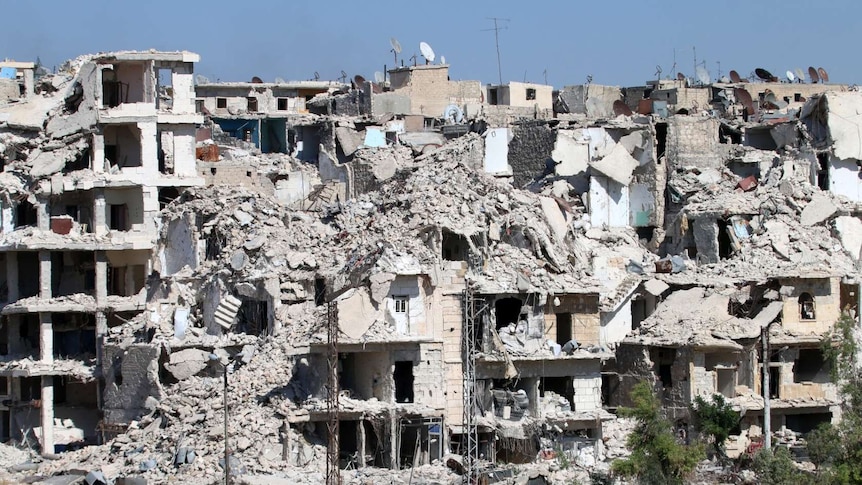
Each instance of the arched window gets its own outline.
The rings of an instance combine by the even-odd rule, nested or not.
[[[800,295],[798,301],[799,305],[800,317],[803,320],[816,320],[815,311],[815,302],[813,298],[809,293],[805,292]]]

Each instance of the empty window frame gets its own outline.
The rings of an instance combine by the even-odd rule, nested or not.
[[[247,100],[247,111],[250,112],[257,112],[258,110],[258,99],[255,97],[248,97]]]
[[[287,111],[288,109],[288,98],[277,98],[277,110],[280,111]]]
[[[815,302],[811,294],[804,292],[798,298],[800,317],[801,320],[816,320]]]
[[[226,109],[227,107],[227,99],[222,97],[220,97],[216,99],[216,108],[219,109]]]
[[[409,309],[409,297],[405,295],[397,295],[393,296],[394,308],[395,313],[408,313]]]
[[[527,88],[526,91],[526,100],[530,101],[531,100],[536,100],[536,89],[534,88]]]

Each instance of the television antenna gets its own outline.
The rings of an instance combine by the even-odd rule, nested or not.
[[[392,37],[390,39],[391,50],[389,51],[394,53],[395,61],[396,68],[398,64],[398,54],[402,53],[402,48],[399,42],[396,38]]]
[[[501,22],[509,22],[511,19],[505,18],[489,17],[488,19],[494,21],[494,27],[490,29],[483,29],[483,31],[489,31],[493,30],[495,34],[495,44],[496,48],[498,69],[499,83],[501,85],[503,84],[502,80],[501,61],[500,51],[499,44],[499,31],[507,29],[508,27],[498,25]]]
[[[423,41],[424,42],[420,42],[420,50],[421,54],[425,60],[425,64],[433,63],[436,56],[433,50],[429,44]]]

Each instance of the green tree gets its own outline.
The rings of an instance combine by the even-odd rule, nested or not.
[[[809,476],[799,471],[796,466],[788,448],[779,446],[775,450],[761,449],[754,457],[752,468],[756,472],[758,479],[758,483],[765,485],[798,485],[810,483]]]
[[[824,338],[821,346],[826,360],[830,363],[833,380],[839,383],[842,400],[841,407],[841,421],[838,425],[826,424],[806,435],[809,456],[818,467],[819,482],[831,484],[853,484],[862,483],[862,374],[859,367],[858,326],[854,319],[845,314],[838,320],[829,334]]]
[[[632,454],[627,458],[616,460],[612,465],[612,471],[618,475],[635,478],[642,483],[680,484],[694,469],[699,461],[706,457],[701,444],[689,446],[678,443],[672,429],[672,423],[662,414],[659,400],[654,393],[648,382],[644,381],[635,385],[630,394],[633,404],[631,408],[622,407],[618,411],[619,416],[634,418],[638,423],[628,438],[627,445]]]
[[[711,401],[707,401],[701,396],[696,396],[692,409],[695,420],[695,426],[699,433],[705,435],[711,439],[716,453],[722,459],[726,459],[725,442],[733,429],[737,427],[740,421],[740,414],[732,409],[731,405],[727,403],[721,394],[713,394]]]

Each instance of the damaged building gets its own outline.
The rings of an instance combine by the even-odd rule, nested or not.
[[[412,473],[441,482],[567,461],[580,466],[547,472],[549,481],[580,480],[624,454],[627,423],[615,415],[636,382],[651,382],[683,440],[694,436],[690,407],[695,397],[722,394],[744,416],[727,449],[739,454],[771,433],[790,444],[821,423],[840,421],[840,400],[819,344],[842,313],[859,319],[861,227],[858,199],[861,94],[844,85],[739,81],[695,85],[683,80],[654,80],[638,86],[495,84],[450,79],[448,64],[401,65],[370,81],[212,82],[194,76],[194,53],[146,51],[81,56],[51,74],[17,62],[21,75],[5,70],[0,101],[0,228],[0,352],[0,435],[53,458],[36,464],[42,475],[62,474],[71,468],[162,481],[216,481],[227,442],[231,473],[322,483],[338,477],[403,477]]]

